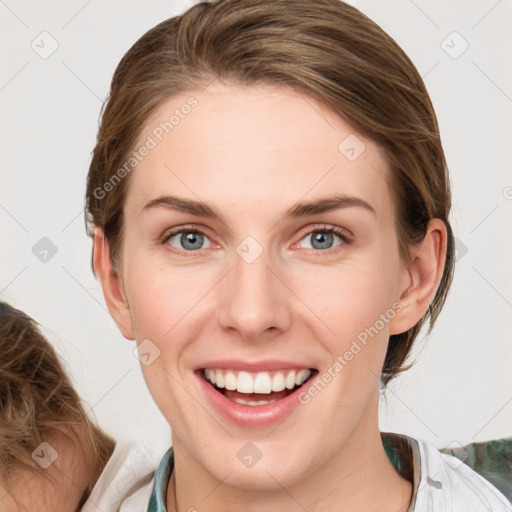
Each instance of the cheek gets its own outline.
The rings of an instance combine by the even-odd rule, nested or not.
[[[200,300],[203,289],[199,287],[199,277],[192,268],[180,267],[174,268],[153,262],[150,257],[146,257],[142,254],[138,257],[133,254],[130,260],[126,262],[126,268],[130,268],[130,272],[126,277],[126,286],[128,295],[130,299],[130,307],[137,341],[146,338],[154,339],[156,344],[163,343],[168,339],[179,326],[179,322],[184,319],[190,309]]]
[[[132,273],[127,284],[134,332],[139,347],[139,355],[149,351],[149,360],[146,365],[141,357],[141,368],[145,382],[157,406],[168,421],[179,422],[187,406],[182,387],[178,382],[184,382],[185,374],[181,371],[182,355],[186,348],[187,341],[187,319],[192,305],[199,300],[198,289],[194,294],[194,285],[186,278],[187,270],[173,271],[154,266],[147,260],[134,265],[135,260],[132,260]]]
[[[317,266],[313,272],[298,268],[294,281],[298,284],[298,294],[310,310],[318,317],[319,333],[325,333],[319,339],[332,340],[342,348],[345,342],[356,336],[364,329],[374,324],[381,314],[385,314],[394,303],[398,267],[393,255],[379,252],[365,254],[343,262],[339,265]]]
[[[142,253],[139,257],[133,253],[128,259],[126,268],[130,268],[130,274],[126,275],[126,287],[130,302],[131,316],[137,343],[146,343],[149,351],[154,361],[147,365],[141,364],[141,368],[148,387],[162,411],[171,403],[175,403],[181,389],[173,377],[181,381],[188,379],[185,356],[191,340],[199,336],[198,317],[206,303],[204,296],[207,290],[213,286],[216,281],[197,268],[189,267],[172,267],[153,262]],[[168,400],[167,392],[173,395],[175,400]]]

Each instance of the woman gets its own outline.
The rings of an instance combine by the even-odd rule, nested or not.
[[[394,41],[360,11],[337,0],[310,1],[221,0],[194,5],[181,16],[164,21],[141,37],[123,57],[113,77],[87,179],[86,211],[93,243],[93,271],[99,277],[109,311],[124,337],[136,341],[147,387],[172,429],[172,443],[153,479],[140,492],[152,491],[148,511],[235,510],[454,511],[511,510],[504,496],[487,481],[424,441],[378,430],[378,390],[402,371],[415,338],[426,321],[432,329],[448,293],[454,269],[454,241],[449,221],[450,187],[434,109],[418,71]]]

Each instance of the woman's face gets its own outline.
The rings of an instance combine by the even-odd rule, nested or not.
[[[171,426],[175,452],[217,477],[246,488],[284,487],[325,464],[346,446],[363,447],[370,432],[377,432],[379,378],[390,334],[395,333],[402,293],[410,286],[410,279],[399,258],[389,171],[380,149],[323,106],[291,90],[260,86],[247,88],[214,84],[205,89],[187,92],[169,99],[149,118],[135,149],[140,157],[132,171],[124,209],[125,219],[121,275],[123,292],[130,309],[130,319],[123,332],[131,332],[138,342],[144,376],[152,396]],[[307,369],[313,370],[307,383],[292,393],[285,388],[308,377]],[[239,390],[216,389],[204,379],[215,374],[216,383]],[[248,395],[250,386],[260,393]]]

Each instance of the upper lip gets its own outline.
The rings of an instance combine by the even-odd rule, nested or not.
[[[253,361],[229,359],[224,359],[205,362],[195,368],[196,370],[207,369],[226,369],[253,372],[260,372],[287,369],[314,369],[311,365],[287,360],[267,360]]]

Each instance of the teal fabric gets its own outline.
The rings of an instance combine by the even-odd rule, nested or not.
[[[171,446],[164,456],[156,470],[152,493],[148,507],[147,512],[167,512],[166,505],[166,497],[168,484],[174,467],[174,456],[173,447]]]
[[[413,456],[411,447],[409,443],[414,441],[406,436],[395,433],[381,432],[381,440],[387,456],[397,472],[405,479],[411,482],[413,481],[414,474],[413,463]]]

